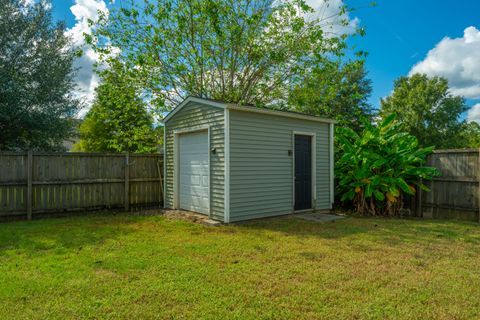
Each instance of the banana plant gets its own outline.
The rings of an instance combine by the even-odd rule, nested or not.
[[[376,125],[364,121],[364,130],[359,134],[348,128],[337,128],[336,135],[341,152],[341,156],[336,163],[336,174],[339,181],[337,191],[341,196],[341,202],[352,201],[356,211],[361,214],[382,215],[398,215],[400,210],[403,206],[403,198],[404,194],[413,195],[420,189],[430,191],[421,181],[430,180],[439,173],[435,168],[423,166],[428,154],[432,153],[433,147],[423,148],[419,147],[418,141],[414,136],[401,131],[399,124],[395,119],[394,113]]]

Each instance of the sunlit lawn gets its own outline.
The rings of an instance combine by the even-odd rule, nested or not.
[[[0,224],[0,319],[78,319],[82,318],[139,319],[159,318],[220,319],[386,319],[467,319],[480,317],[480,227],[473,223],[411,220],[361,219],[355,218],[324,224],[317,224],[288,217],[262,220],[239,225],[209,227],[188,222],[168,220],[159,216],[135,216],[121,215],[90,216],[7,223]]]

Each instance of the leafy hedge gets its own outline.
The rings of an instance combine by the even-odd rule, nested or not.
[[[338,128],[336,132],[337,140],[340,145],[341,157],[336,163],[336,173],[339,180],[338,191],[341,196],[341,201],[352,201],[357,212],[361,214],[384,215],[398,215],[399,211],[403,206],[403,194],[413,195],[420,188],[430,191],[421,181],[430,179],[439,174],[435,168],[423,166],[427,155],[433,151],[433,147],[425,148],[420,148],[417,139],[408,133],[402,132],[393,114],[377,125],[364,122],[364,131],[359,134],[348,128]]]

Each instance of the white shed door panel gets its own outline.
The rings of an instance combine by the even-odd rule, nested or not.
[[[202,131],[188,134],[183,134],[179,136],[179,175],[180,179],[179,194],[179,201],[181,209],[207,214],[209,213],[209,162],[208,135],[207,131]]]

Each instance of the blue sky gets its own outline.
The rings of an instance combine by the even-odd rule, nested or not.
[[[453,93],[464,95],[472,109],[467,116],[472,120],[480,121],[480,30],[480,0],[378,0],[376,7],[369,7],[370,0],[345,0],[347,5],[358,8],[349,17],[353,24],[358,24],[366,28],[367,34],[363,37],[355,37],[348,42],[369,53],[366,66],[373,83],[373,92],[370,103],[378,108],[380,98],[388,95],[393,87],[393,81],[400,76],[409,74],[416,64],[415,70],[432,75],[439,75],[447,77],[453,87]],[[86,29],[86,18],[93,16],[98,8],[111,7],[110,1],[94,0],[52,0],[55,19],[65,20],[73,33],[77,35]],[[80,77],[81,86],[91,94],[98,81],[92,73],[91,64],[95,59],[93,52],[87,52],[86,56],[77,64],[84,69]],[[314,8],[322,5],[324,0],[306,0]],[[343,0],[330,0],[333,5],[341,4]],[[116,5],[122,1],[117,0]]]
[[[393,87],[393,80],[402,75],[407,75],[414,65],[424,60],[429,52],[445,37],[456,38],[463,37],[465,28],[473,26],[480,30],[480,1],[474,0],[379,0],[376,7],[360,8],[351,15],[360,18],[360,24],[366,27],[367,32],[366,36],[353,41],[358,47],[370,53],[367,59],[367,68],[374,87],[371,103],[377,106],[380,98],[389,95]],[[360,1],[350,1],[349,5],[354,6]],[[477,57],[472,57],[480,60],[480,51]],[[472,105],[474,101],[470,100],[468,104]]]

